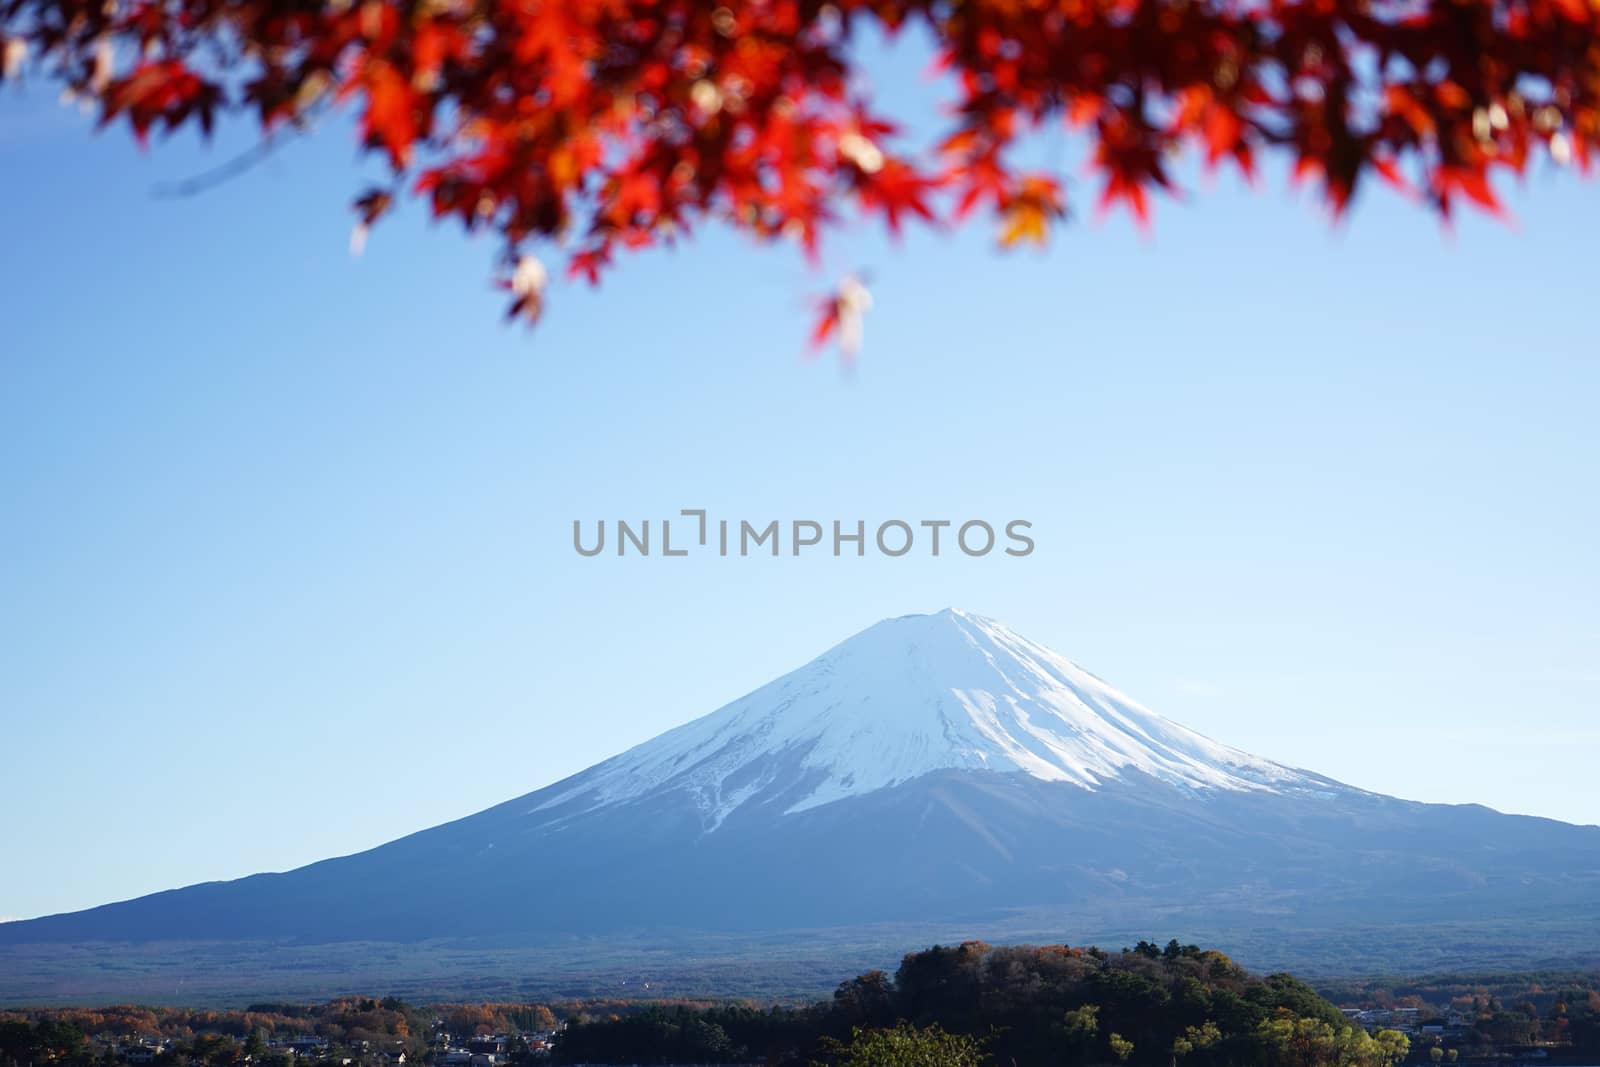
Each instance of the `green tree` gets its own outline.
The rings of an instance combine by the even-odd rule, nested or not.
[[[1071,1037],[1081,1039],[1091,1038],[1098,1032],[1098,1018],[1099,1006],[1095,1004],[1086,1004],[1065,1013],[1064,1020],[1065,1031]]]
[[[1174,1039],[1172,1047],[1172,1062],[1175,1067],[1179,1060],[1197,1049],[1207,1049],[1219,1042],[1222,1035],[1215,1023],[1207,1019],[1201,1027],[1187,1026],[1183,1033]]]
[[[1383,1067],[1388,1067],[1403,1062],[1410,1052],[1410,1040],[1405,1034],[1392,1029],[1379,1030],[1375,1038]]]
[[[1112,1053],[1120,1063],[1126,1063],[1134,1049],[1134,1043],[1124,1038],[1119,1034],[1114,1032],[1109,1035],[1109,1045]]]
[[[839,1067],[978,1067],[983,1059],[980,1043],[970,1036],[947,1033],[935,1025],[920,1030],[903,1021],[891,1029],[854,1030],[849,1044],[843,1048]]]

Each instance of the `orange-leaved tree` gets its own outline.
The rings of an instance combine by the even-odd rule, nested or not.
[[[558,250],[568,274],[597,282],[623,252],[669,241],[714,218],[768,241],[793,241],[813,255],[828,228],[865,216],[897,232],[908,222],[943,226],[982,212],[998,219],[1002,242],[1042,241],[1067,208],[1061,175],[1019,165],[1023,141],[1050,124],[1066,124],[1085,137],[1102,207],[1124,205],[1143,222],[1152,191],[1171,188],[1172,157],[1185,152],[1251,174],[1268,153],[1284,157],[1296,179],[1314,180],[1336,215],[1370,174],[1398,186],[1446,217],[1462,199],[1496,212],[1495,171],[1522,172],[1536,155],[1587,169],[1600,142],[1600,0],[0,0],[0,49],[7,78],[39,69],[97,105],[102,123],[125,122],[137,137],[246,112],[270,135],[344,102],[356,110],[366,146],[385,157],[393,179],[357,197],[358,238],[404,194],[422,197],[434,215],[501,236],[513,313],[537,318],[548,281],[540,246]],[[852,43],[872,23],[892,34],[918,24],[932,37],[954,98],[942,139],[918,152],[903,147],[894,122],[859,91]],[[816,337],[852,333],[869,297],[849,278],[821,305]]]

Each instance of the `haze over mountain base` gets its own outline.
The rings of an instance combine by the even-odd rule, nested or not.
[[[695,961],[758,959],[798,984],[814,961],[819,974],[890,963],[901,951],[939,939],[1115,941],[1175,937],[1219,945],[1248,965],[1350,974],[1535,963],[1572,966],[1600,958],[1600,829],[1461,806],[1427,805],[1378,795],[1238,751],[1152,713],[1072,663],[989,620],[949,611],[885,621],[733,704],[556,784],[486,811],[364,852],[287,872],[189,887],[91,910],[0,926],[0,999],[41,996],[83,1000],[93,987],[152,995],[148,980],[206,982],[261,994],[319,991],[295,982],[345,980],[344,988],[407,992],[387,982],[436,980],[478,996],[527,974],[645,978],[651,967],[691,985]]]
[[[1069,940],[1073,944],[1131,945],[1155,931],[1197,936],[1260,972],[1286,970],[1306,978],[1417,974],[1585,971],[1600,969],[1600,941],[1592,922],[1492,922],[1344,927],[1329,930],[1268,927],[1217,931],[1177,923],[1080,935],[1007,926],[862,929],[782,932],[765,937],[712,935],[579,939],[543,946],[515,946],[467,938],[418,942],[115,942],[0,947],[0,1005],[82,1005],[127,1003],[238,1007],[268,1000],[312,1000],[344,994],[395,995],[412,1001],[543,1000],[576,997],[739,997],[788,999],[821,996],[831,992],[842,974],[893,968],[904,953],[935,943],[953,944],[976,937],[998,944]]]

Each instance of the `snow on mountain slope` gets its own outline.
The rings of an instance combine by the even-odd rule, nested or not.
[[[938,613],[885,620],[850,638],[811,662],[721,709],[607,760],[541,796],[530,817],[546,813],[560,821],[572,814],[665,792],[684,791],[698,808],[704,828],[712,831],[743,804],[778,800],[785,815],[898,784],[941,769],[1020,773],[1091,789],[1138,772],[1183,789],[1322,792],[1337,785],[1223,745],[1144,708],[1077,665],[991,620],[949,608]]]

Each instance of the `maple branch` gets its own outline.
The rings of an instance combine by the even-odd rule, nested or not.
[[[503,237],[514,309],[531,321],[542,307],[547,268],[519,248],[581,234],[564,273],[597,282],[621,254],[674,242],[702,221],[721,219],[764,242],[794,241],[815,264],[824,234],[865,218],[898,235],[908,224],[939,228],[982,210],[998,221],[1001,245],[1044,244],[1069,209],[1062,175],[1019,167],[1014,158],[1042,128],[1083,139],[1101,210],[1122,206],[1143,226],[1154,194],[1180,195],[1172,161],[1186,154],[1254,177],[1263,152],[1287,161],[1291,181],[1312,181],[1337,216],[1374,174],[1447,220],[1458,203],[1503,215],[1495,179],[1521,175],[1539,158],[1587,173],[1600,161],[1600,0],[908,0],[257,0],[0,0],[0,82],[16,76],[25,62],[51,65],[73,94],[100,102],[102,124],[123,121],[139,139],[197,124],[208,135],[219,111],[257,112],[264,141],[207,173],[157,187],[157,197],[190,197],[250,171],[279,147],[273,133],[336,100],[353,108],[360,144],[386,163],[395,183],[360,196],[351,247],[404,195],[422,199],[433,217]],[[928,27],[954,119],[936,153],[914,157],[897,146],[900,127],[857,90],[847,31],[862,18],[894,32],[914,18]],[[818,302],[822,334],[843,339],[866,303],[852,286]]]
[[[285,141],[269,129],[258,142],[226,161],[211,169],[184,179],[159,183],[151,187],[151,195],[158,199],[180,199],[195,196],[242,176],[269,159]],[[296,133],[303,134],[310,131],[314,119],[324,108],[327,98],[323,93],[307,107],[290,125]]]
[[[243,175],[269,158],[281,142],[276,138],[269,135],[248,149],[229,160],[209,170],[185,179],[158,183],[152,186],[151,195],[158,199],[186,198],[198,195]]]

